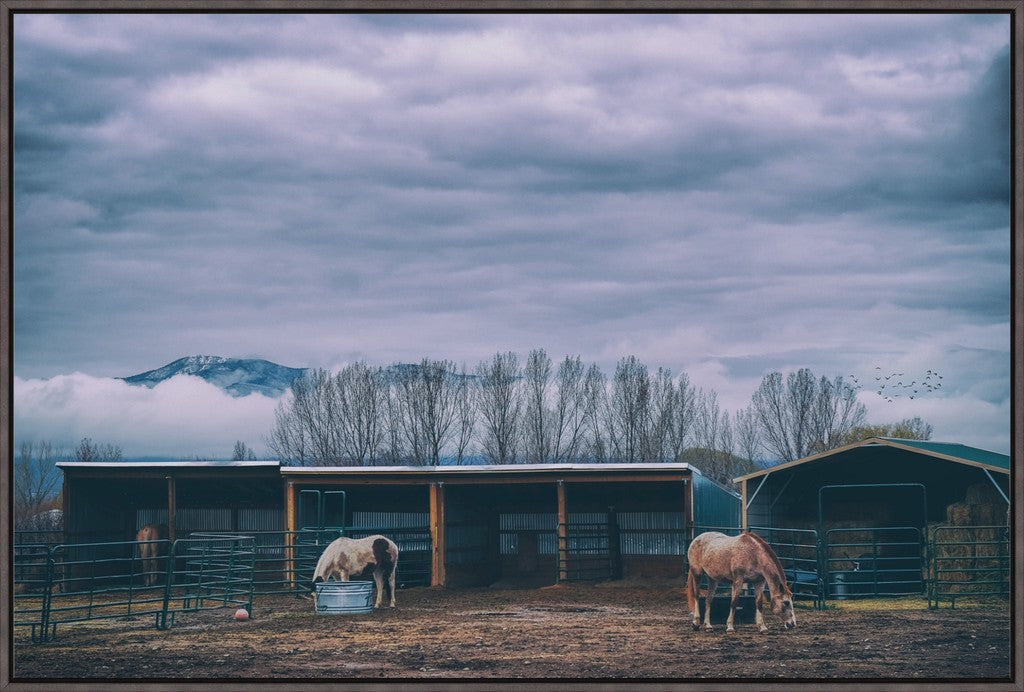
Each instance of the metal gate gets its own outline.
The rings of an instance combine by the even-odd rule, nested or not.
[[[569,521],[561,526],[561,534],[565,536],[565,552],[559,554],[558,581],[620,579],[622,575],[621,544],[617,516],[613,509],[605,513],[591,513],[570,515]]]
[[[925,544],[927,520],[927,491],[921,483],[886,483],[882,484],[850,484],[822,486],[819,490],[818,522],[823,540],[819,569],[824,578],[824,597],[838,599],[916,594],[924,594],[926,582]],[[824,496],[828,494],[881,491],[879,490],[907,492],[912,497],[900,507],[908,521],[900,525],[888,526],[851,526],[826,529]],[[919,493],[919,505],[913,498]]]

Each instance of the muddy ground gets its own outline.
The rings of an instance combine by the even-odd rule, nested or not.
[[[31,644],[27,630],[16,630],[13,675],[15,682],[33,679],[247,679],[411,680],[416,679],[656,679],[676,681],[729,678],[868,679],[1007,679],[1010,674],[1010,624],[1007,604],[928,609],[924,599],[830,603],[826,610],[797,607],[797,629],[788,631],[770,617],[771,631],[761,635],[753,624],[740,624],[736,633],[726,635],[723,623],[712,633],[692,631],[683,589],[677,586],[573,585],[525,589],[407,589],[398,591],[398,607],[363,615],[317,615],[311,602],[286,596],[257,597],[252,618],[244,623],[232,619],[233,609],[180,614],[171,630],[157,631],[150,617],[60,625],[55,643]]]

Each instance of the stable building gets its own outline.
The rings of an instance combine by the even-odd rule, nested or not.
[[[638,576],[679,576],[683,570],[686,547],[697,527],[736,527],[741,517],[740,495],[715,483],[689,464],[556,464],[489,466],[387,467],[283,467],[277,462],[67,463],[59,464],[65,475],[66,541],[77,543],[132,540],[136,529],[147,522],[167,523],[173,540],[199,533],[253,534],[261,560],[280,560],[281,578],[295,580],[332,536],[384,533],[398,543],[402,554],[399,566],[399,583],[444,586],[483,585],[506,581],[531,584]]]

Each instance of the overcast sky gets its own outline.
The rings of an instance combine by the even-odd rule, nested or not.
[[[498,352],[543,348],[556,360],[576,354],[610,372],[629,354],[716,391],[724,409],[745,407],[765,373],[808,367],[818,376],[852,375],[871,385],[876,369],[944,375],[942,391],[889,403],[867,387],[859,393],[873,423],[919,415],[934,426],[934,438],[1010,452],[1009,18],[1001,14],[639,15],[14,15],[14,305],[15,437],[73,444],[83,436],[122,446],[126,454],[229,455],[237,438],[261,452],[276,401],[256,395],[235,401],[199,381],[178,381],[150,391],[113,381],[194,354],[265,358],[287,366],[336,368],[357,359],[380,365],[443,357],[471,367]]]

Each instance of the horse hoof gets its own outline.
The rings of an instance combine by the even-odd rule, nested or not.
[[[693,631],[699,631],[701,628],[702,627],[698,624],[693,624],[692,627]]]

